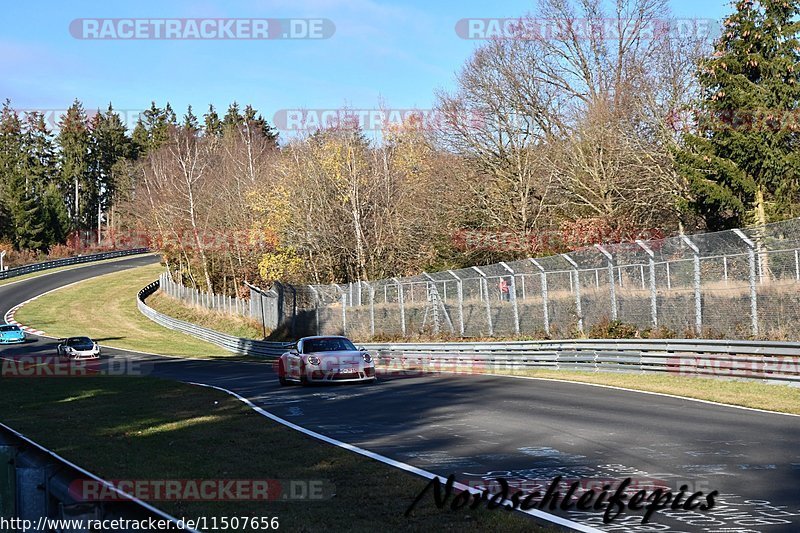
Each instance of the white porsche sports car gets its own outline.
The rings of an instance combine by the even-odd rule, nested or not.
[[[60,357],[67,357],[71,359],[96,359],[100,357],[101,350],[98,344],[88,337],[73,337],[61,340],[57,347],[57,352]]]
[[[278,364],[278,375],[281,385],[286,385],[292,382],[301,384],[320,383],[362,382],[364,383],[376,381],[374,361],[368,352],[357,349],[348,338],[340,336],[315,336],[302,338],[287,352],[281,355]]]

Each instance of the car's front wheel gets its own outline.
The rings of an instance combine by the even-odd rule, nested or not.
[[[285,377],[281,376],[279,376],[279,382],[281,386],[287,386],[288,384],[288,382]]]

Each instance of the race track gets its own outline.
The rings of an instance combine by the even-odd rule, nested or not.
[[[719,490],[716,507],[710,511],[660,511],[647,526],[640,525],[642,513],[627,513],[608,525],[601,524],[602,512],[569,513],[562,516],[609,531],[800,532],[800,417],[766,413],[662,396],[563,382],[483,376],[434,375],[386,378],[373,386],[280,387],[269,364],[168,359],[108,349],[104,351],[116,360],[129,360],[153,376],[220,386],[240,394],[274,414],[303,427],[445,476],[454,473],[461,482],[481,483],[499,477],[526,483],[526,491],[559,475],[571,481],[590,479],[613,483],[629,477],[646,488],[654,483],[674,488],[687,483],[691,492]],[[76,281],[153,262],[152,257],[139,257],[111,263],[89,266],[0,287],[0,313],[33,296]],[[0,348],[0,357],[11,358],[34,354],[53,355],[55,343],[41,339],[21,346]]]

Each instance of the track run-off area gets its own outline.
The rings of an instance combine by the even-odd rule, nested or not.
[[[475,486],[486,485],[499,476],[529,492],[546,486],[558,476],[569,482],[617,484],[628,477],[639,487],[668,486],[676,493],[681,485],[688,485],[688,493],[720,491],[711,510],[664,509],[654,514],[648,524],[641,524],[643,512],[627,511],[609,524],[602,523],[603,511],[552,511],[559,516],[606,531],[765,532],[800,531],[800,416],[765,412],[661,395],[546,379],[444,374],[385,377],[372,386],[280,387],[270,363],[170,358],[104,348],[104,364],[134,369],[144,375],[214,386],[233,392],[272,415],[300,427],[411,466]],[[20,303],[52,290],[100,275],[154,263],[158,258],[146,256],[67,270],[0,286],[0,317]],[[31,343],[0,347],[0,359],[55,355],[56,341],[38,336]]]

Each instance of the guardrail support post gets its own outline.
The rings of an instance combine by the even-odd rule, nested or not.
[[[578,266],[574,260],[566,254],[560,254],[572,267],[572,271],[575,276],[574,289],[576,305],[577,322],[578,330],[582,335],[584,332],[584,327],[581,302],[580,281]]]
[[[694,283],[695,303],[696,333],[701,336],[703,331],[702,309],[701,290],[701,280],[700,257],[699,249],[686,235],[681,235],[681,237],[684,242],[693,252],[694,269]]]
[[[459,313],[459,326],[460,336],[464,337],[465,333],[464,313],[463,306],[463,287],[461,278],[452,270],[447,271],[455,278],[457,285],[457,294]]]
[[[643,240],[636,240],[637,245],[643,249],[648,254],[650,285],[651,307],[651,316],[653,327],[658,327],[657,310],[657,294],[655,272],[654,252]]]
[[[618,316],[616,293],[615,288],[613,255],[604,248],[604,247],[599,244],[595,244],[595,247],[607,258],[610,292],[611,312],[612,320],[617,320]]]
[[[400,311],[401,325],[401,331],[403,336],[406,336],[406,327],[405,308],[403,287],[401,281],[396,277],[391,279],[393,279],[397,285],[398,295],[398,299]]]
[[[533,258],[528,259],[540,270],[542,304],[543,308],[543,320],[545,333],[549,336],[550,332],[548,304],[548,291],[546,270]]]
[[[489,299],[488,284],[488,280],[486,274],[479,268],[476,266],[471,267],[481,276],[480,280],[481,292],[485,297],[485,304],[487,316],[488,334],[490,336],[494,336],[494,330],[491,313],[491,303]]]
[[[732,230],[746,245],[748,250],[749,272],[751,314],[752,332],[754,336],[757,336],[759,331],[758,318],[756,268],[756,243],[750,239],[739,229]]]
[[[515,272],[506,262],[500,262],[500,265],[504,267],[511,275],[510,277],[511,281],[510,286],[510,297],[513,307],[513,313],[515,333],[516,335],[520,335],[520,322],[517,298],[516,289]]]

